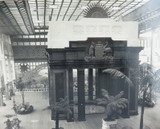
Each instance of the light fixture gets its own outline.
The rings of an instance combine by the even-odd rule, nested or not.
[[[49,5],[48,7],[52,9],[57,9],[58,7],[59,6],[52,4],[54,5]]]

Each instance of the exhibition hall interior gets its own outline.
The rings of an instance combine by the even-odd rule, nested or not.
[[[160,0],[0,0],[0,129],[160,129],[160,116],[160,43]]]

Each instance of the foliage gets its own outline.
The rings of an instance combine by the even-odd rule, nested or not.
[[[12,129],[12,123],[10,119],[6,119],[8,120],[4,122],[6,124],[6,128],[4,129]]]
[[[139,83],[140,81],[139,88],[138,101],[139,105],[142,105],[143,95],[144,92],[147,92],[145,93],[144,102],[144,106],[151,107],[153,107],[155,104],[155,102],[153,98],[154,98],[153,90],[157,83],[159,79],[157,72],[154,73],[153,70],[153,66],[149,65],[151,64],[144,63],[140,65],[139,68],[140,71],[138,77],[139,75]]]
[[[107,120],[110,121],[115,120],[121,113],[122,115],[123,110],[127,108],[128,100],[124,98],[120,98],[123,96],[124,92],[122,91],[118,94],[115,96],[110,96],[107,90],[103,89],[102,90],[101,89],[103,98],[99,98],[96,100],[98,105],[101,105],[105,106],[105,109],[107,117],[103,120]]]
[[[20,90],[21,92],[25,87],[25,85],[22,79],[23,78],[20,78],[15,81],[16,88]]]
[[[145,107],[154,107],[155,103],[155,101],[153,101],[149,98],[151,97],[146,96],[148,97],[145,97],[144,104]],[[138,104],[141,105],[142,105],[143,102],[143,98],[138,98]]]
[[[54,103],[56,104],[51,105],[51,109],[52,109],[57,112],[62,112],[72,114],[71,107],[71,105],[69,103],[68,97],[63,98],[65,99],[61,98],[59,100],[61,101]]]
[[[13,118],[13,120],[7,119],[7,121],[3,122],[6,124],[6,128],[4,129],[20,129],[20,123],[21,121],[17,118]]]
[[[5,93],[5,87],[1,87],[0,90],[3,96]]]
[[[18,105],[14,104],[13,108],[15,112],[15,113],[20,114],[27,114],[33,112],[33,106],[28,103],[24,104],[20,104]]]
[[[36,67],[36,68],[29,71],[27,71],[23,73],[20,74],[19,77],[22,78],[22,82],[24,83],[24,87],[27,88],[32,86],[30,85],[43,84],[44,86],[48,86],[48,78],[44,72],[45,75],[41,74],[40,75],[40,71],[46,67],[47,67],[47,64],[42,64],[37,66]]]
[[[56,120],[55,129],[64,129],[61,127],[59,128],[59,113],[63,113],[72,114],[71,105],[69,103],[68,97],[63,98],[65,99],[61,98],[60,97],[59,102],[57,102],[52,105],[51,104],[51,109],[55,111],[56,115]]]
[[[140,125],[140,129],[143,129],[143,120],[144,110],[144,106],[147,105],[146,101],[147,99],[150,101],[148,101],[150,104],[151,106],[152,102],[152,89],[155,84],[157,80],[156,76],[153,75],[155,75],[152,70],[152,66],[150,64],[144,63],[140,65],[140,90],[142,95],[141,98],[141,110]],[[149,93],[149,97],[147,98],[147,96]],[[139,100],[140,102],[140,99]]]
[[[124,80],[128,85],[133,86],[133,84],[131,80],[123,73],[115,69],[107,69],[103,70],[104,73],[108,73],[109,74],[115,79],[119,78],[124,79]]]

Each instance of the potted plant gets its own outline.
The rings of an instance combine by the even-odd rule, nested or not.
[[[144,108],[146,101],[147,103],[146,99],[148,98],[146,96],[149,92],[149,102],[152,102],[152,96],[151,98],[152,92],[151,94],[153,87],[155,88],[157,84],[158,84],[158,87],[159,86],[158,82],[159,84],[160,80],[159,82],[160,78],[159,76],[160,74],[159,70],[158,70],[154,73],[153,74],[152,67],[150,64],[144,63],[140,65],[139,66],[139,71],[133,71],[135,70],[131,71],[134,73],[134,78],[136,78],[136,80],[134,80],[131,81],[126,75],[119,71],[115,69],[107,69],[102,72],[104,72],[110,74],[113,78],[117,79],[115,78],[121,78],[125,80],[125,82],[127,82],[131,87],[133,84],[132,81],[134,82],[137,82],[138,79],[138,83],[135,85],[138,85],[140,88],[140,92],[142,92],[141,107],[141,112],[140,125],[140,129],[143,129],[143,120]],[[151,105],[153,104],[151,103],[150,103]]]
[[[22,95],[22,103],[18,105],[14,102],[14,104],[13,108],[16,113],[21,114],[27,114],[32,112],[33,110],[33,106],[28,103],[29,102],[25,103],[24,96],[24,90],[23,90],[25,86],[25,84],[22,80],[22,78],[19,78],[18,82],[16,83],[17,89],[19,89],[21,91]]]
[[[115,96],[110,96],[107,90],[103,89],[101,90],[102,94],[102,98],[99,98],[96,100],[98,105],[102,105],[105,106],[105,110],[106,116],[102,121],[102,129],[110,129],[110,126],[113,125],[117,124],[117,121],[116,120],[123,111],[124,110],[126,109],[128,104],[128,100],[125,98],[120,98],[123,96],[124,92],[122,91],[118,94]]]
[[[55,112],[56,115],[55,128],[52,129],[65,129],[61,127],[59,127],[59,114],[61,113],[72,114],[71,105],[69,103],[68,97],[63,98],[65,99],[61,98],[60,97],[59,102],[57,102],[51,105],[51,109]]]
[[[150,64],[144,63],[140,65],[140,74],[141,72],[140,77],[140,89],[142,92],[142,97],[141,110],[140,125],[140,129],[143,129],[143,122],[144,108],[146,104],[147,100],[146,102],[147,97],[146,96],[149,89],[149,101],[153,101],[151,99],[151,90],[153,86],[153,82],[156,82],[156,80],[154,80],[154,73],[152,71],[152,66]]]

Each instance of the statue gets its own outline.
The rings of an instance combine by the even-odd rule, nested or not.
[[[104,52],[104,56],[112,56],[112,50],[108,45],[108,41],[106,41],[103,47]]]
[[[89,48],[89,56],[93,57],[94,55],[95,57],[95,44],[96,43],[92,42]]]

